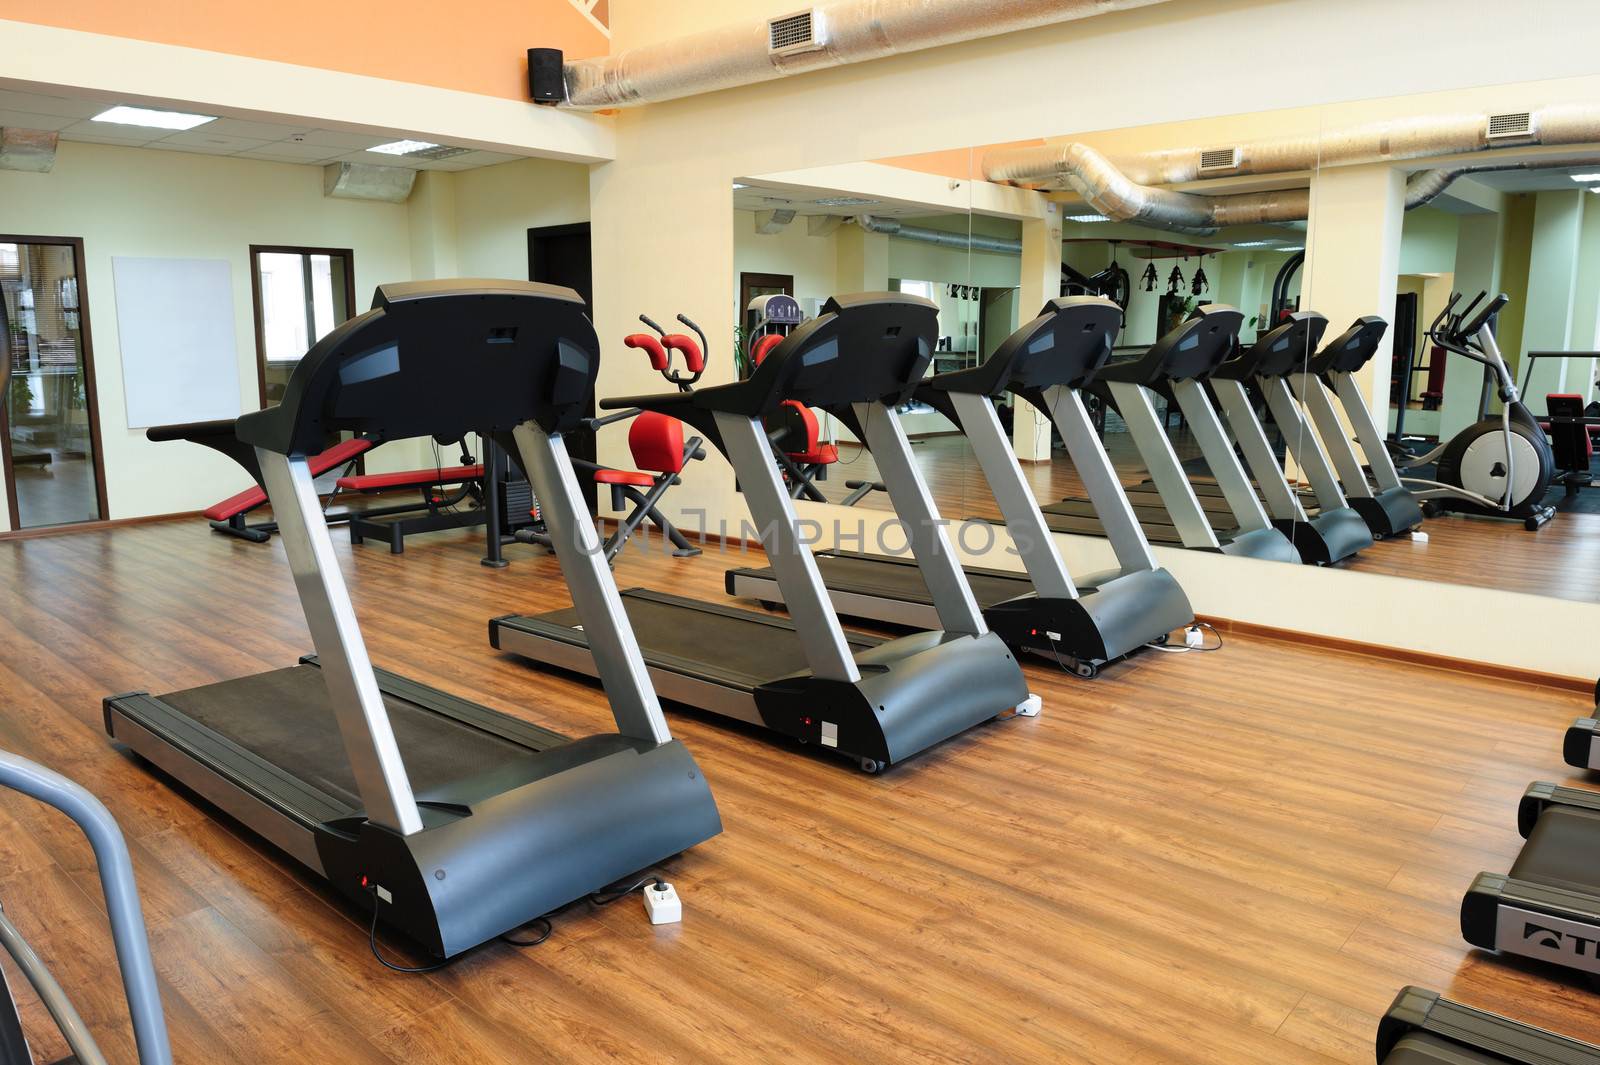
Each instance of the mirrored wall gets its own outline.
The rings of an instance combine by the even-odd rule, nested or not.
[[[739,179],[735,184],[735,328],[747,359],[762,334],[793,328],[761,313],[764,305],[798,320],[817,315],[832,293],[893,289],[936,302],[939,340],[929,375],[979,366],[1037,315],[1046,296],[1100,297],[1121,309],[1110,352],[1073,389],[1148,541],[1255,558],[1589,600],[1600,600],[1600,513],[1589,461],[1600,426],[1595,354],[1600,338],[1600,162],[1569,151],[1559,159],[1508,143],[1467,167],[1437,167],[1432,159],[1374,161],[1360,143],[1372,124],[1348,109],[1233,116],[1124,131],[1040,131],[1041,139]],[[1054,412],[1025,396],[1003,393],[996,403],[1034,496],[1057,532],[1104,536],[1102,517]],[[872,457],[839,420],[817,410],[784,429],[797,498],[887,510]],[[915,401],[901,411],[920,466],[945,517],[1005,520],[965,434],[933,406]],[[1348,250],[1385,226],[1398,231],[1398,262],[1364,264]],[[1369,177],[1381,168],[1409,182],[1397,199]]]

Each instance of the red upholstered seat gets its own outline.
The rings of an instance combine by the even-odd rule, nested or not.
[[[422,488],[482,479],[484,475],[484,467],[480,464],[449,467],[341,477],[336,483],[341,490],[361,492],[398,488]]]
[[[631,485],[643,487],[651,487],[654,483],[654,475],[640,471],[629,471],[609,469],[604,469],[594,472],[594,479],[597,483],[606,484]]]

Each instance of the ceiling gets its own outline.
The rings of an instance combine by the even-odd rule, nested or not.
[[[832,215],[851,217],[863,214],[884,217],[925,217],[937,210],[924,203],[853,196],[835,189],[788,185],[772,185],[746,184],[746,187],[733,189],[734,209],[753,211],[792,209],[799,215]],[[850,198],[869,201],[849,204],[821,204],[815,201],[836,198]]]
[[[475,150],[440,160],[415,159],[366,151],[370,147],[400,139],[395,133],[365,133],[224,117],[186,131],[88,121],[119,101],[113,98],[63,97],[0,89],[0,127],[18,127],[54,131],[64,140],[312,165],[341,161],[423,170],[462,171],[514,160],[520,156]]]
[[[1572,182],[1570,175],[1580,173],[1600,173],[1600,163],[1585,166],[1539,170],[1514,170],[1481,172],[1470,175],[1471,180],[1502,192],[1525,192],[1573,190],[1592,186]]]

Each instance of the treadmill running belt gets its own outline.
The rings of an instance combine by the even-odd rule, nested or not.
[[[891,557],[876,557],[847,554],[821,553],[816,558],[825,583],[832,590],[847,591],[912,602],[931,602],[931,597],[918,567],[911,561]],[[1024,573],[1008,574],[979,569],[966,568],[967,579],[980,607],[984,609],[1032,591],[1032,585]],[[771,576],[770,568],[759,572]]]
[[[359,810],[363,808],[320,668],[304,664],[163,695],[164,702],[272,764],[293,767],[296,777]],[[413,789],[422,798],[432,789],[475,777],[494,767],[529,756],[529,748],[473,728],[463,728],[386,691],[384,700]]]
[[[1405,1035],[1384,1059],[1382,1065],[1507,1065],[1508,1059],[1489,1054],[1442,1039],[1430,1033],[1415,1032]]]
[[[1541,813],[1510,874],[1515,879],[1590,895],[1597,892],[1595,869],[1595,840],[1600,837],[1600,812],[1552,804]]]
[[[809,669],[802,644],[788,617],[759,614],[642,589],[628,589],[621,598],[644,657],[651,666],[677,670],[748,691],[771,680]],[[541,627],[582,628],[576,607],[543,614],[534,619]],[[876,645],[882,640],[847,631],[846,639],[854,653]],[[507,622],[514,627],[517,619]]]

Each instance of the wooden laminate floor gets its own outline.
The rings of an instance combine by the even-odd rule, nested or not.
[[[185,521],[0,544],[1,744],[69,774],[106,800],[130,839],[179,1062],[845,1062],[1368,1063],[1375,1021],[1400,985],[1414,982],[1578,1036],[1600,1041],[1594,993],[1547,970],[1469,951],[1456,931],[1459,895],[1479,869],[1505,869],[1516,853],[1515,801],[1530,778],[1568,779],[1558,754],[1562,729],[1586,705],[1576,695],[1236,636],[1217,654],[1148,654],[1087,683],[1030,663],[1045,715],[985,726],[878,777],[683,713],[672,719],[713,785],[727,830],[665,867],[687,902],[683,925],[651,928],[636,902],[563,913],[543,947],[489,946],[430,976],[388,973],[369,956],[364,923],[297,868],[109,744],[101,729],[100,696],[145,686],[159,692],[289,663],[310,646],[278,544],[258,548]],[[402,559],[374,547],[338,548],[377,663],[570,732],[606,728],[610,716],[589,684],[537,672],[486,647],[488,616],[568,603],[555,562],[523,548],[506,571],[481,569],[477,541],[457,533],[415,538]],[[0,898],[70,990],[115,1061],[133,1058],[90,852],[62,817],[0,794]],[[678,560],[632,551],[618,563],[618,580],[720,598],[723,555]]]
[[[1448,514],[1426,521],[1427,542],[1403,538],[1377,543],[1338,565],[1342,569],[1477,587],[1488,587],[1587,602],[1600,602],[1600,514],[1562,512],[1536,533],[1525,530],[1520,522]],[[944,516],[956,520],[969,517],[999,520],[999,509],[965,438],[954,434],[918,438],[913,451]],[[1024,474],[1037,499],[1044,502],[1085,495],[1083,485],[1069,459],[1059,450],[1051,462],[1023,464]],[[878,474],[871,455],[855,444],[840,445],[841,460],[819,486],[828,499],[840,502],[848,492],[846,480],[877,480]],[[1123,482],[1130,485],[1147,480],[1147,474],[1124,432],[1106,436],[1107,450]],[[1197,455],[1186,433],[1176,432],[1174,444],[1182,459]],[[874,492],[857,505],[890,510],[886,493]]]

